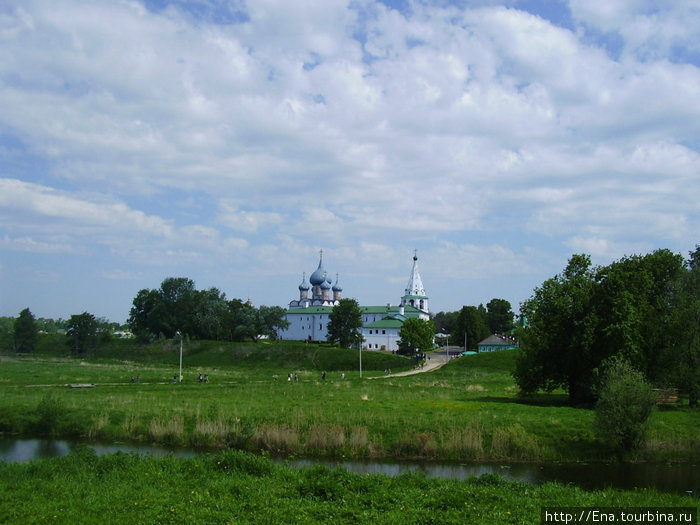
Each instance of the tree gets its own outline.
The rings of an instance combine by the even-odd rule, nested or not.
[[[488,302],[486,306],[487,310],[486,319],[491,334],[506,334],[512,331],[514,327],[514,313],[512,312],[511,305],[508,300],[495,298]]]
[[[167,278],[161,283],[160,292],[160,300],[156,307],[156,314],[159,321],[160,330],[167,338],[172,338],[178,331],[185,335],[196,336],[196,311],[197,295],[194,281],[184,277],[172,278]]]
[[[37,338],[37,331],[35,319],[29,308],[25,308],[20,313],[18,317],[14,322],[14,344],[16,352],[21,353],[30,353],[35,350]]]
[[[589,256],[573,255],[563,274],[546,281],[521,308],[530,324],[519,331],[521,352],[517,359],[514,376],[523,394],[560,387],[567,389],[571,403],[594,401],[593,385],[596,370],[613,357],[625,359],[648,380],[660,386],[680,380],[681,370],[696,370],[697,355],[682,349],[697,348],[698,304],[693,302],[691,270],[685,272],[682,257],[667,250],[657,250],[649,254],[626,257],[607,266],[591,269]],[[689,367],[677,366],[682,355],[688,358]],[[685,384],[696,384],[685,380]]]
[[[193,324],[194,332],[192,335],[202,339],[219,340],[225,338],[226,330],[226,318],[228,311],[228,306],[224,294],[217,289],[213,287],[208,290],[196,292],[195,305],[195,320]]]
[[[160,334],[160,321],[158,318],[158,311],[161,298],[158,290],[141,289],[137,294],[132,303],[129,318],[127,322],[132,332],[141,340],[147,340]]]
[[[435,333],[435,326],[432,320],[427,320],[415,318],[409,318],[403,324],[399,332],[399,353],[410,355],[414,355],[420,351],[424,352],[432,349]]]
[[[442,332],[449,333],[453,333],[456,325],[459,312],[439,312],[433,317],[433,321],[435,326],[436,333]]]
[[[605,372],[603,376],[602,386],[595,409],[594,429],[597,436],[608,445],[620,452],[632,450],[642,445],[646,439],[649,418],[655,406],[656,396],[651,386],[645,379],[643,374],[635,369],[624,359],[614,359]]]
[[[698,405],[698,398],[700,394],[700,246],[696,246],[695,251],[690,253],[690,258],[686,261],[683,274],[678,285],[678,290],[674,297],[673,308],[674,313],[673,324],[673,332],[677,336],[672,340],[673,346],[672,351],[667,353],[667,362],[671,364],[678,385],[688,392],[689,406],[694,407]]]
[[[474,306],[463,306],[461,310],[459,311],[451,339],[456,344],[460,344],[466,340],[467,347],[466,350],[476,350],[478,343],[490,334],[482,309]]]
[[[672,325],[674,296],[678,293],[678,283],[683,271],[683,257],[668,250],[657,250],[649,254],[626,257],[598,270],[595,277],[597,290],[592,306],[597,315],[596,348],[599,361],[616,354],[622,356],[649,379],[658,383],[665,382],[669,369],[667,360],[662,358],[678,334]]]
[[[273,339],[277,339],[279,331],[288,328],[290,323],[286,318],[286,311],[284,308],[277,306],[267,306],[261,305],[258,309],[258,316],[259,335],[263,335]]]
[[[329,316],[329,322],[327,326],[327,340],[331,342],[337,342],[343,348],[349,348],[356,345],[361,339],[362,315],[359,305],[355,299],[351,299],[345,298],[340,300],[338,305],[334,306]]]
[[[69,320],[66,335],[66,342],[69,346],[74,354],[78,355],[82,355],[95,348],[98,340],[98,323],[95,317],[86,311],[78,315],[72,315]]]
[[[523,394],[533,393],[540,389],[550,391],[558,387],[568,390],[570,403],[574,404],[592,401],[593,369],[602,361],[595,356],[594,335],[596,324],[595,314],[591,309],[595,283],[590,257],[586,255],[574,255],[570,259],[564,272],[544,282],[542,286],[536,289],[533,297],[523,303],[521,310],[527,317],[529,325],[519,333],[521,351],[516,359],[515,379]]]

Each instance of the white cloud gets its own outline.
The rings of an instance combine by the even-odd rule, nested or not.
[[[59,231],[56,227],[65,223],[81,231],[137,232],[158,237],[166,237],[172,235],[172,226],[160,217],[150,216],[141,211],[131,209],[122,202],[109,201],[101,198],[93,201],[71,195],[51,188],[14,179],[0,179],[0,216],[5,220],[5,227],[20,231],[31,228],[39,229],[48,222],[48,227],[53,231]]]
[[[658,2],[651,0],[628,0],[624,2],[611,2],[604,0],[571,0],[570,5],[574,19],[606,33],[619,33],[623,40],[626,52],[644,60],[666,59],[670,54],[675,59],[675,53],[681,52],[700,53],[700,10],[694,0],[678,0],[671,2]]]
[[[234,277],[248,272],[301,275],[323,246],[363,277],[384,273],[381,283],[404,280],[403,257],[415,247],[425,251],[426,268],[464,279],[504,274],[509,264],[533,271],[579,247],[612,258],[631,246],[687,248],[697,242],[700,150],[700,70],[697,65],[699,15],[691,2],[570,2],[574,30],[559,27],[537,16],[493,2],[473,2],[461,7],[418,1],[403,13],[371,0],[292,3],[268,0],[217,10],[215,5],[173,2],[166,8],[149,10],[140,1],[114,2],[27,0],[0,8],[0,157],[4,166],[0,181],[0,235],[6,248],[24,253],[107,253],[111,258],[105,268],[128,268],[134,278],[146,278],[152,268],[176,268],[179,273],[206,271]],[[521,255],[535,249],[534,262]]]

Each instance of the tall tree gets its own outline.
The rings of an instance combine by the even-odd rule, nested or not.
[[[540,389],[548,391],[558,387],[568,390],[570,402],[574,404],[592,401],[593,370],[599,363],[594,357],[594,344],[595,316],[591,306],[595,283],[590,257],[586,255],[574,255],[570,259],[564,272],[544,282],[542,286],[536,289],[533,297],[524,303],[521,308],[530,325],[519,333],[521,350],[518,356],[514,376],[522,393],[533,393]]]
[[[37,329],[35,319],[29,308],[25,308],[20,313],[14,323],[14,344],[16,352],[21,353],[30,353],[35,350],[37,338]]]
[[[485,317],[485,311],[483,307],[467,306],[463,306],[457,315],[457,319],[450,340],[455,344],[462,345],[466,339],[466,350],[476,350],[478,343],[487,337],[490,333]]]
[[[279,331],[288,328],[290,323],[286,318],[286,311],[284,308],[277,306],[267,306],[261,305],[258,309],[258,317],[259,335],[263,335],[273,339],[277,339]]]
[[[399,352],[408,355],[414,355],[419,351],[424,352],[432,349],[435,333],[435,326],[432,320],[426,320],[415,318],[409,318],[403,324],[399,332]]]
[[[132,332],[141,340],[146,340],[159,334],[160,330],[159,320],[157,317],[157,307],[161,300],[158,290],[141,289],[137,294],[132,303],[129,318],[127,322]]]
[[[605,267],[600,268],[596,273],[597,292],[593,304],[597,317],[596,350],[601,360],[617,354],[625,359],[648,379],[658,383],[663,381],[668,369],[667,363],[661,357],[676,336],[672,326],[673,310],[672,305],[683,269],[683,257],[668,250],[658,250],[648,254],[625,257]]]
[[[696,246],[695,251],[690,253],[690,258],[686,261],[685,270],[679,282],[679,289],[674,301],[674,332],[676,336],[673,340],[674,345],[672,354],[668,354],[668,360],[673,366],[678,385],[688,392],[689,406],[694,407],[698,405],[698,399],[700,395],[700,246]]]
[[[436,333],[444,332],[449,334],[453,333],[456,325],[459,312],[439,312],[433,317],[433,321],[435,326]]]
[[[487,312],[486,319],[490,332],[494,334],[506,334],[511,332],[514,327],[514,314],[511,308],[510,302],[504,299],[494,298],[486,304]]]
[[[195,319],[193,325],[194,333],[190,335],[203,339],[216,340],[224,339],[226,334],[226,319],[228,311],[228,306],[226,301],[225,294],[221,293],[217,288],[213,287],[207,290],[196,292],[194,310]]]
[[[91,314],[86,311],[81,314],[71,316],[68,322],[68,328],[66,334],[66,342],[69,346],[74,354],[79,355],[85,354],[92,350],[97,346],[98,338],[98,323],[96,318]]]
[[[344,298],[340,300],[338,305],[334,306],[329,316],[329,322],[327,328],[327,340],[331,342],[337,342],[342,348],[351,348],[361,341],[362,314],[359,305],[355,299]]]
[[[196,304],[198,299],[194,281],[184,277],[172,278],[167,278],[161,283],[160,292],[161,300],[157,306],[160,327],[163,334],[169,338],[173,337],[178,331],[185,335],[196,336]]]

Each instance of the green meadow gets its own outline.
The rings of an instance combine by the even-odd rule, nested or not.
[[[591,409],[568,407],[563,391],[519,400],[511,374],[515,351],[471,356],[454,360],[436,371],[401,377],[392,374],[415,367],[410,360],[384,353],[362,352],[363,374],[359,376],[357,351],[294,343],[225,344],[212,342],[188,342],[183,347],[183,383],[172,383],[179,365],[179,345],[169,340],[146,346],[116,340],[95,355],[78,359],[67,356],[59,337],[46,337],[35,356],[0,355],[0,431],[6,434],[74,438],[89,444],[91,440],[159,443],[197,448],[205,452],[192,458],[156,457],[119,453],[100,457],[83,445],[66,457],[0,465],[0,522],[5,523],[431,523],[531,524],[539,522],[542,507],[695,507],[696,497],[645,490],[626,491],[611,489],[588,491],[555,483],[533,486],[487,475],[465,481],[427,478],[419,472],[397,476],[361,475],[324,467],[293,468],[273,462],[267,455],[419,458],[492,461],[609,460],[614,456],[593,438]],[[655,411],[648,446],[629,459],[681,461],[698,458],[698,414],[679,404]],[[199,373],[209,375],[209,383],[197,382]],[[78,383],[92,388],[70,388]]]
[[[144,346],[127,341],[113,341],[96,355],[80,359],[67,357],[59,336],[42,341],[40,353],[30,357],[0,356],[0,432],[31,436],[48,436],[103,441],[133,441],[212,449],[233,448],[258,453],[262,451],[285,455],[413,458],[500,461],[569,461],[614,459],[614,454],[595,439],[592,429],[593,410],[567,406],[565,393],[557,392],[520,399],[511,376],[516,351],[461,357],[435,371],[402,377],[384,375],[387,367],[395,373],[415,366],[405,358],[377,352],[363,352],[363,378],[359,377],[357,351],[289,342],[246,344],[210,342],[186,342],[183,348],[183,383],[173,384],[173,376],[178,374],[179,345],[171,340]],[[633,460],[672,461],[696,460],[700,455],[700,425],[697,413],[680,404],[659,408],[653,415],[648,445],[628,458]],[[210,376],[207,384],[196,381],[199,373]],[[95,388],[69,388],[71,384],[91,384]],[[290,373],[296,380],[286,380]]]

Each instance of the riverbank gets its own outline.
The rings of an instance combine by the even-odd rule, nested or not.
[[[691,463],[607,462],[586,463],[580,462],[558,462],[532,463],[440,461],[393,459],[374,460],[363,458],[332,458],[287,456],[270,456],[275,462],[297,468],[312,467],[319,465],[332,469],[337,467],[354,474],[380,474],[394,477],[409,474],[422,474],[431,479],[449,479],[465,481],[473,477],[495,474],[507,480],[539,485],[550,482],[576,486],[588,490],[618,489],[625,490],[655,490],[659,492],[681,494],[700,494],[700,465]],[[99,456],[118,453],[148,455],[158,457],[169,455],[180,458],[190,458],[203,454],[216,454],[222,451],[198,450],[150,444],[118,443],[103,443],[30,438],[26,439],[0,436],[0,461],[22,463],[36,460],[63,457],[82,447],[89,447]]]
[[[195,523],[203,522],[229,523],[457,523],[530,524],[539,522],[543,507],[661,507],[678,509],[697,505],[697,499],[686,495],[663,494],[653,490],[629,491],[609,490],[587,491],[554,483],[533,486],[505,480],[497,476],[487,475],[465,481],[430,479],[419,473],[390,477],[379,475],[356,475],[341,469],[330,469],[318,466],[294,469],[276,464],[267,458],[236,451],[190,458],[154,457],[120,454],[99,457],[85,447],[67,457],[21,464],[0,463],[0,491],[3,503],[0,507],[0,523],[54,522],[59,523]]]

